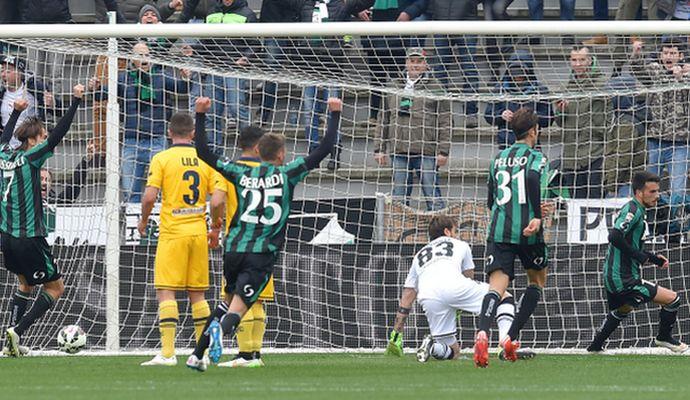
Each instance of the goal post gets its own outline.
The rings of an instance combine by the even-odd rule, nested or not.
[[[275,270],[275,300],[268,303],[266,346],[279,351],[377,351],[383,349],[394,319],[401,288],[415,252],[426,242],[429,219],[440,212],[457,218],[459,236],[472,245],[479,280],[483,280],[485,240],[490,215],[486,207],[486,180],[492,158],[510,140],[509,115],[520,105],[534,108],[540,116],[540,147],[559,174],[543,184],[543,195],[556,207],[544,230],[552,257],[549,279],[536,313],[523,331],[522,344],[550,352],[579,352],[585,347],[607,312],[601,270],[607,247],[607,231],[629,193],[626,188],[635,170],[661,171],[664,203],[649,212],[649,246],[670,256],[670,270],[643,269],[643,278],[671,287],[687,299],[690,275],[683,264],[690,256],[686,235],[690,213],[681,167],[688,168],[681,155],[690,153],[690,60],[686,68],[690,22],[614,21],[603,23],[587,21],[431,21],[407,23],[74,25],[1,25],[1,51],[28,61],[19,87],[24,86],[50,129],[68,104],[72,85],[100,78],[100,84],[89,91],[71,130],[47,166],[53,179],[46,202],[53,222],[49,238],[68,289],[52,311],[27,332],[27,343],[38,350],[52,350],[60,326],[78,323],[87,333],[91,350],[114,352],[150,352],[159,346],[153,264],[158,234],[156,216],[144,238],[135,229],[150,156],[167,147],[167,121],[174,112],[192,112],[196,96],[212,97],[206,128],[215,150],[232,159],[240,156],[237,140],[239,129],[252,123],[287,137],[288,160],[308,153],[323,135],[328,117],[323,105],[326,96],[344,98],[338,150],[297,187],[286,234],[287,242]],[[640,307],[610,341],[610,349],[645,353],[655,333],[657,317],[653,307]],[[176,345],[182,350],[191,346],[193,334],[189,304],[179,295],[180,315]],[[428,329],[421,307],[415,307],[405,329],[406,347],[418,344]],[[14,276],[0,268],[0,325],[9,325],[8,305],[16,284]],[[211,307],[220,296],[222,253],[213,250],[210,262],[212,286],[207,295]],[[470,345],[476,320],[464,312],[458,320],[461,344]],[[670,36],[681,56],[674,60],[681,69],[666,68],[660,52]],[[404,76],[407,54],[425,59],[420,77]],[[690,316],[684,303],[676,330],[684,341],[690,340]],[[42,81],[56,101],[45,103],[45,93],[30,92],[31,78]],[[606,35],[609,43],[590,45],[585,53],[575,44],[596,35]],[[511,291],[519,298],[527,282],[520,271]],[[67,203],[59,194],[73,191],[76,178],[82,192]],[[584,73],[574,70],[585,61]]]

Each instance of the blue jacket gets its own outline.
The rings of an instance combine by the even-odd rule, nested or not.
[[[188,82],[184,80],[175,78],[158,66],[153,66],[150,72],[150,81],[152,100],[140,100],[138,85],[135,84],[135,77],[131,73],[135,70],[129,69],[118,74],[118,92],[123,122],[125,138],[137,138],[141,140],[166,136],[166,124],[172,112],[171,101],[176,94],[188,92]],[[96,91],[96,100],[107,97],[107,87],[100,91]]]
[[[514,98],[509,100],[488,103],[485,112],[485,119],[490,124],[498,127],[497,142],[502,148],[511,145],[515,142],[515,136],[507,123],[501,116],[504,110],[516,111],[522,107],[531,108],[539,117],[539,126],[543,128],[549,126],[555,117],[549,100],[539,100],[538,96],[544,96],[549,94],[547,87],[540,83],[534,71],[534,64],[532,55],[524,50],[518,50],[510,57],[506,71],[499,82],[493,90],[495,94],[512,97],[526,95],[537,96],[537,98],[520,100]],[[518,74],[527,78],[520,83],[514,81],[511,71],[523,71]]]

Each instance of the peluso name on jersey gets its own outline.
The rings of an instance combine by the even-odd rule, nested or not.
[[[497,168],[506,167],[525,166],[528,161],[528,157],[522,156],[524,157],[501,158],[496,159],[494,162],[494,167]]]
[[[284,180],[282,174],[275,174],[265,177],[252,177],[242,176],[239,183],[243,187],[249,189],[263,189],[270,188],[284,185]]]
[[[0,170],[13,170],[24,165],[26,163],[26,159],[25,157],[21,157],[13,161],[1,160],[0,161]]]

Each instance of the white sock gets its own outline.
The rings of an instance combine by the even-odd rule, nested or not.
[[[453,350],[446,344],[435,342],[432,346],[431,351],[431,355],[435,358],[441,360],[451,359],[453,356]]]
[[[513,322],[515,313],[515,306],[513,302],[503,302],[499,304],[496,313],[496,319],[499,331],[499,344],[508,334],[508,332]]]

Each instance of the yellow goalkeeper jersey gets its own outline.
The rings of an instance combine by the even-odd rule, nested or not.
[[[222,177],[213,169],[197,157],[195,149],[192,144],[175,144],[170,148],[155,155],[150,164],[147,186],[155,187],[161,190],[162,203],[160,213],[160,238],[173,238],[206,234],[207,230],[206,215],[206,201],[208,196],[216,188],[225,189],[220,184]]]

